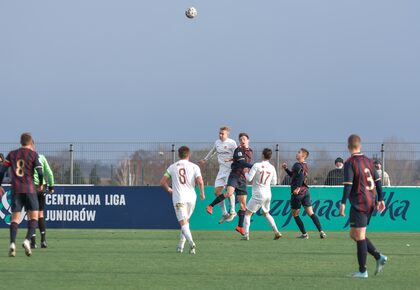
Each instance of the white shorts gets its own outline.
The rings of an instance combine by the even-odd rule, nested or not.
[[[253,198],[251,198],[248,203],[247,206],[247,210],[248,210],[253,213],[255,213],[261,208],[264,213],[268,213],[270,210],[270,206],[271,198],[266,198],[262,200],[256,200]]]
[[[181,221],[185,219],[189,219],[193,213],[195,206],[195,202],[188,202],[184,203],[176,203],[174,206],[175,211],[176,215],[178,221]]]
[[[229,169],[223,169],[219,170],[219,171],[215,181],[215,187],[225,187],[227,184],[228,178],[230,174],[231,170]]]

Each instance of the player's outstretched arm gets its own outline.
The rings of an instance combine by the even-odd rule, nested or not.
[[[211,158],[217,153],[216,148],[216,146],[214,145],[207,155],[204,158],[204,159],[198,161],[199,166],[200,165],[203,165]]]

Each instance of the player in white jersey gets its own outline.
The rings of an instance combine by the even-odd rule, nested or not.
[[[195,254],[196,248],[189,226],[189,221],[195,207],[196,199],[195,184],[198,184],[200,192],[200,199],[205,200],[204,185],[200,169],[197,165],[189,161],[191,155],[189,147],[183,146],[178,149],[178,151],[180,160],[171,165],[167,170],[160,182],[160,184],[166,191],[172,195],[172,199],[177,219],[181,227],[180,241],[178,245],[177,252],[182,253],[186,241],[189,241],[190,250],[190,254]],[[172,181],[172,189],[169,185],[170,178]]]
[[[272,155],[272,150],[267,148],[263,149],[262,157],[263,161],[254,164],[250,171],[246,175],[247,181],[251,182],[253,179],[252,190],[252,196],[247,205],[244,222],[245,234],[243,238],[245,240],[249,240],[250,217],[261,208],[264,216],[271,226],[275,234],[274,239],[277,240],[281,237],[281,233],[278,230],[275,222],[273,218],[270,214],[270,204],[272,195],[271,190],[271,185],[275,185],[277,181],[277,174],[275,168],[269,161]]]
[[[229,138],[230,128],[226,126],[219,129],[219,139],[215,141],[215,143],[213,147],[203,160],[197,162],[201,165],[205,164],[212,157],[217,154],[218,161],[219,165],[219,170],[215,182],[215,195],[216,197],[222,194],[223,189],[226,187],[229,175],[231,171],[231,166],[232,162],[233,154],[237,146],[236,142],[232,139]],[[236,216],[235,205],[235,196],[231,195],[229,198],[230,208],[230,213],[227,212],[226,208],[225,201],[220,202],[219,205],[222,211],[222,217],[219,221],[219,223],[223,223],[225,221],[230,221]]]

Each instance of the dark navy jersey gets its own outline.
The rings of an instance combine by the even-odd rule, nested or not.
[[[352,186],[349,198],[351,205],[357,210],[361,212],[368,212],[372,211],[376,203],[376,189],[375,182],[379,181],[380,178],[374,166],[373,161],[364,155],[360,153],[358,154],[354,154],[344,163],[344,180],[343,184]]]
[[[245,174],[244,169],[247,168],[252,168],[252,163],[251,165],[252,160],[253,152],[251,148],[244,148],[240,146],[235,149],[233,156],[233,162],[231,166],[232,171],[231,174],[233,174],[243,179],[245,179]]]
[[[38,168],[42,168],[42,167],[39,161],[39,157],[37,153],[29,149],[25,148],[20,148],[9,153],[4,161],[3,166],[10,167],[12,189],[14,193],[36,193],[33,176],[34,176],[34,171]]]
[[[308,166],[306,162],[296,162],[293,166],[291,172],[290,170],[286,170],[286,171],[291,178],[290,184],[291,186],[291,191],[293,192],[296,188],[300,187],[301,188],[299,192],[299,194],[305,194],[308,190],[307,179],[309,170]]]

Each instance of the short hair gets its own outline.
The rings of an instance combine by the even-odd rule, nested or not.
[[[190,153],[190,149],[186,146],[181,146],[178,150],[178,152],[179,158],[183,159],[187,158]]]
[[[33,142],[33,141],[32,137],[30,133],[23,133],[20,138],[20,144],[23,146],[27,146],[32,144]]]
[[[348,148],[351,149],[355,149],[361,146],[361,140],[360,136],[356,135],[357,134],[353,134],[348,137]]]
[[[220,131],[225,131],[230,132],[230,127],[228,126],[224,126],[220,128]]]
[[[239,139],[244,136],[249,140],[249,135],[246,133],[243,132],[239,134]]]
[[[309,151],[305,148],[300,148],[301,151],[305,154],[305,158],[308,158],[309,156]]]
[[[4,158],[5,159],[3,154],[1,152],[0,155],[0,162],[4,162]]]
[[[272,155],[272,150],[268,148],[264,148],[262,153],[264,157],[264,159],[269,160],[271,159]]]

